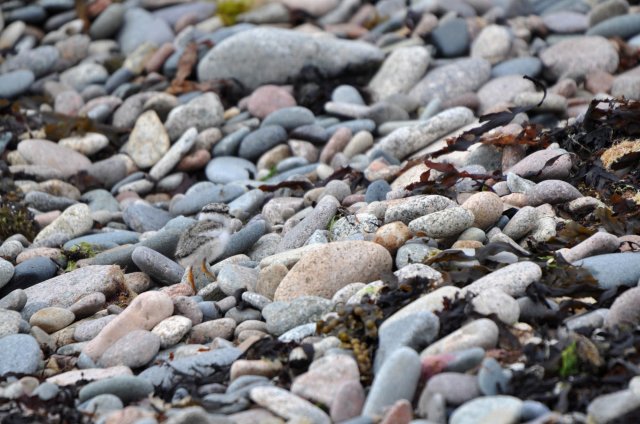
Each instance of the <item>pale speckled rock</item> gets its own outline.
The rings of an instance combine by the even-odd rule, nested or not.
[[[133,159],[137,166],[143,169],[148,169],[157,163],[169,149],[170,145],[169,137],[163,125],[155,111],[150,110],[139,116],[126,144],[122,147],[122,151],[128,154]]]
[[[443,210],[449,207],[455,206],[455,203],[446,197],[438,195],[419,195],[400,200],[395,203],[389,205],[385,211],[384,222],[386,224],[396,221],[400,221],[406,224],[422,216]]]
[[[322,230],[326,229],[330,221],[336,213],[339,203],[333,196],[327,195],[321,199],[311,213],[310,213],[300,222],[290,230],[286,232],[278,246],[278,251],[281,252],[286,250],[298,248],[304,245],[308,238],[318,229]]]
[[[503,205],[499,196],[491,192],[478,192],[469,197],[461,206],[473,213],[474,217],[473,226],[483,229],[495,224],[501,216],[503,211]]]
[[[538,265],[532,262],[525,261],[508,265],[493,272],[479,279],[462,289],[463,294],[467,292],[478,293],[486,289],[493,288],[498,288],[514,298],[520,297],[524,295],[526,289],[531,283],[539,281],[542,276],[542,270]]]
[[[195,127],[198,132],[217,126],[223,122],[224,108],[217,94],[211,92],[207,92],[195,98],[186,104],[178,106],[172,109],[168,116],[165,124],[168,136],[172,140],[178,139],[191,127]]]
[[[398,93],[405,93],[415,85],[424,74],[430,62],[430,55],[427,49],[421,46],[413,46],[395,49],[387,58],[369,84],[369,89],[372,93],[375,99],[380,100]]]
[[[366,283],[379,279],[385,273],[391,271],[392,259],[388,251],[383,247],[375,243],[364,241],[343,241],[323,245],[302,257],[292,268],[279,285],[274,296],[275,300],[292,300],[301,295],[312,295],[331,299],[336,292],[347,284],[355,282],[362,282]]]
[[[318,39],[296,31],[273,28],[255,28],[229,37],[209,51],[199,62],[197,71],[199,80],[204,81],[223,78],[235,78],[248,89],[254,89],[261,85],[272,83],[284,83],[300,74],[304,66],[315,66],[327,76],[337,75],[346,69],[352,70],[378,64],[383,61],[383,54],[381,50],[367,43],[326,38]],[[292,56],[290,51],[296,51],[296,55]],[[260,69],[259,74],[254,71]]]
[[[538,215],[536,209],[530,206],[525,206],[519,210],[509,221],[503,229],[503,233],[514,240],[519,240],[535,228],[538,219]]]
[[[179,315],[175,315],[165,319],[156,325],[152,330],[153,333],[160,337],[160,348],[163,349],[170,347],[178,343],[192,328],[192,320],[184,316]]]
[[[436,238],[445,238],[454,236],[471,227],[474,221],[474,216],[472,212],[462,207],[452,207],[447,209],[429,214],[425,216],[415,219],[409,223],[409,228],[414,234],[419,233],[424,233],[427,237]]]
[[[309,402],[283,389],[275,387],[254,387],[249,393],[251,399],[259,405],[288,420],[296,421],[297,420],[303,420],[313,424],[329,424],[331,421],[328,415],[323,411]]]
[[[117,318],[112,321],[92,340],[83,348],[82,354],[94,361],[98,360],[107,349],[114,343],[122,337],[134,330],[150,330],[160,322],[172,314],[174,308],[172,300],[169,296],[160,292],[146,292],[137,296]]]
[[[472,43],[470,56],[474,58],[481,58],[486,60],[493,65],[502,61],[507,57],[511,48],[512,35],[507,27],[493,24],[486,27],[479,33]]]
[[[473,113],[470,109],[463,107],[456,107],[444,111],[436,115],[425,122],[410,126],[397,129],[377,143],[374,150],[381,150],[388,153],[398,159],[403,159],[425,147],[447,134],[476,120]]]
[[[501,321],[509,325],[512,325],[518,321],[520,313],[520,308],[518,302],[512,297],[498,289],[488,289],[483,291],[471,301],[476,312],[485,315],[496,314]]]
[[[473,321],[433,343],[421,352],[420,356],[423,358],[427,356],[467,349],[474,347],[480,347],[486,349],[491,349],[495,347],[498,341],[499,330],[497,325],[492,320],[485,318],[481,318]]]

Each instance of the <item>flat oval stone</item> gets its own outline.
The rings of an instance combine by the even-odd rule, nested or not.
[[[129,402],[141,399],[154,391],[153,387],[149,382],[142,378],[136,376],[126,375],[120,375],[99,380],[88,384],[82,388],[78,394],[78,399],[82,402],[102,394],[112,394],[118,397],[124,402]]]
[[[91,165],[91,161],[85,156],[71,149],[43,139],[30,139],[21,141],[18,145],[18,151],[29,163],[37,165],[43,165],[60,171],[65,178],[75,174],[79,171],[87,168]]]
[[[33,326],[37,326],[48,333],[52,333],[66,327],[72,323],[75,319],[75,314],[67,309],[56,307],[48,307],[39,310],[31,316],[29,323]]]

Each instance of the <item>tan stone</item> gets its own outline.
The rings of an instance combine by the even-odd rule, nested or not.
[[[501,217],[503,210],[503,204],[501,198],[493,192],[479,192],[474,194],[463,203],[462,207],[472,212],[475,218],[474,221],[473,226],[484,229],[494,224]]]
[[[275,301],[288,301],[304,295],[318,296],[331,299],[336,292],[347,284],[355,282],[362,282],[366,283],[380,279],[384,273],[391,272],[392,264],[392,257],[384,247],[376,243],[365,241],[341,241],[319,246],[318,248],[303,256],[292,268],[279,285],[274,297]]]
[[[100,333],[84,347],[83,353],[89,356],[92,360],[97,361],[104,352],[119,339],[123,336],[135,330],[150,330],[158,323],[172,315],[174,307],[172,299],[168,295],[158,292],[145,292],[136,297],[127,308],[112,321],[104,327]]]
[[[374,242],[383,246],[392,254],[396,252],[402,245],[412,237],[411,233],[407,225],[399,220],[382,226],[376,232],[373,241]]]

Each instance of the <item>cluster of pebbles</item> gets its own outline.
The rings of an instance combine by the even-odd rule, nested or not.
[[[640,408],[640,379],[624,374],[609,393],[572,392],[590,374],[625,366],[637,370],[637,340],[614,352],[612,334],[631,334],[640,321],[640,260],[638,227],[611,224],[612,206],[595,191],[571,182],[583,163],[561,143],[488,143],[476,141],[516,139],[536,128],[580,125],[594,97],[640,99],[640,67],[636,68],[640,38],[640,10],[623,0],[379,0],[296,0],[192,2],[177,0],[9,1],[0,4],[0,145],[2,181],[0,267],[0,413],[8,422],[191,423],[532,423],[615,422]],[[520,108],[464,149],[431,156],[460,134],[480,125],[479,115]],[[630,172],[624,155],[640,151],[640,142],[610,135],[600,162],[617,176]],[[540,290],[560,268],[565,274],[564,288],[590,281],[592,294],[578,298]],[[627,201],[640,203],[638,192],[626,186]],[[577,241],[560,237],[567,227],[579,234]],[[542,103],[541,82],[549,86]]]

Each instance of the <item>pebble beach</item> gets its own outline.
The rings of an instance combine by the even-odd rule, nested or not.
[[[448,424],[640,423],[640,5],[624,0],[123,0],[10,0],[0,3],[0,423],[202,424]]]

